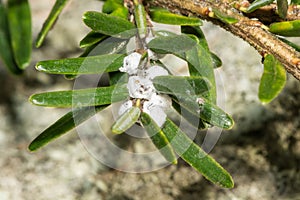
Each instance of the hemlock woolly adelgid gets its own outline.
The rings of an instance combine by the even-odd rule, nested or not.
[[[125,57],[123,62],[123,66],[119,68],[120,71],[128,73],[130,76],[128,81],[127,86],[129,92],[129,96],[134,99],[144,99],[142,110],[146,113],[150,115],[152,119],[156,122],[159,127],[162,127],[166,120],[167,116],[164,111],[171,107],[171,100],[170,96],[157,94],[154,86],[152,80],[157,76],[161,76],[169,74],[167,70],[160,66],[155,65],[146,67],[148,69],[139,69],[139,65],[142,55],[136,52],[135,52]],[[132,100],[128,100],[120,106],[118,114],[121,115],[133,106]]]

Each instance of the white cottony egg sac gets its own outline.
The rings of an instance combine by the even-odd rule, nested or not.
[[[123,62],[123,66],[118,69],[122,72],[125,72],[131,75],[137,74],[138,68],[142,55],[136,52],[134,52],[124,58]]]
[[[152,104],[148,102],[144,102],[143,108],[143,112],[147,113],[156,123],[159,127],[162,127],[164,124],[166,120],[167,115],[165,113],[164,109],[162,107],[155,105],[149,105]]]
[[[130,76],[129,79],[127,86],[129,93],[130,97],[135,98],[146,99],[150,99],[150,98],[155,91],[154,92],[154,87],[151,81],[148,79],[142,77],[136,76]]]
[[[145,71],[145,78],[152,80],[156,77],[159,76],[164,76],[169,74],[167,70],[160,66],[152,66],[146,70]]]
[[[125,102],[120,106],[118,113],[119,116],[123,114],[124,112],[125,114],[125,110],[126,111],[133,106],[133,104],[131,100],[129,100]]]
[[[154,86],[152,81],[155,77],[160,76],[165,76],[169,74],[167,70],[160,66],[156,65],[150,66],[145,69],[139,69],[140,60],[142,56],[141,54],[135,52],[125,57],[123,62],[123,66],[119,68],[120,71],[128,73],[129,75],[127,86],[130,97],[136,99],[143,99],[144,101],[142,111],[150,115],[150,116],[156,123],[160,127],[162,127],[166,120],[167,116],[165,112],[172,105],[171,98],[167,95],[163,95],[157,94]],[[128,100],[120,106],[118,114],[121,115],[134,105],[131,100]]]

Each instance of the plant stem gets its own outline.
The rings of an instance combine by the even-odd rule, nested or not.
[[[249,18],[241,14],[242,13],[233,7],[233,3],[229,3],[228,0],[145,0],[151,6],[157,6],[166,8],[172,12],[180,13],[184,15],[193,15],[211,22],[222,27],[233,34],[242,38],[252,46],[263,56],[267,54],[271,54],[275,56],[285,67],[288,72],[293,75],[296,79],[300,80],[300,53],[279,39],[273,34],[267,31],[267,27],[259,21],[252,20]],[[219,19],[215,18],[211,11],[213,9],[217,10],[220,12],[231,17],[238,19],[238,22],[233,24],[224,23]],[[299,17],[298,14],[294,14],[296,18]]]

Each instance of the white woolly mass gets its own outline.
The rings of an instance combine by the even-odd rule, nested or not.
[[[125,72],[131,75],[137,74],[138,68],[142,55],[136,52],[134,52],[124,58],[123,62],[123,66],[118,69],[122,72]]]
[[[160,66],[153,65],[155,66],[152,66],[145,71],[145,78],[152,80],[156,77],[158,76],[162,76],[167,75],[169,74],[167,70]]]
[[[128,90],[130,98],[143,99],[147,100],[143,104],[143,112],[147,113],[156,123],[160,127],[162,127],[166,120],[167,115],[165,113],[166,110],[171,107],[172,101],[171,103],[171,98],[167,95],[161,95],[157,94],[152,81],[155,77],[160,76],[169,75],[168,71],[162,67],[157,65],[151,66],[146,70],[142,70],[138,69],[141,57],[141,54],[137,53],[133,53],[124,58],[123,67],[118,68],[121,72],[125,72],[129,74],[129,79],[127,85]],[[124,103],[120,106],[118,114],[121,115],[127,110],[133,106],[132,101],[130,100]]]
[[[125,102],[120,106],[118,113],[119,116],[126,112],[127,110],[133,106],[132,102],[133,101],[129,100]]]
[[[167,115],[166,115],[164,111],[160,106],[154,105],[148,105],[152,103],[146,102],[144,102],[143,108],[143,112],[147,113],[156,123],[159,127],[162,127],[166,120]]]
[[[141,77],[137,76],[130,76],[129,79],[127,86],[129,93],[130,97],[135,98],[146,99],[150,99],[150,98],[155,91],[154,87],[151,80]]]

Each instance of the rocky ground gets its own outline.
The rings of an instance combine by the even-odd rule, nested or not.
[[[34,50],[32,65],[22,77],[10,76],[0,63],[0,84],[2,88],[0,92],[0,140],[0,200],[25,199],[52,200],[56,199],[71,200],[92,200],[96,199],[113,200],[150,200],[155,199],[172,200],[215,199],[226,200],[271,200],[275,199],[294,200],[300,199],[300,83],[289,75],[287,84],[281,95],[270,104],[265,106],[258,101],[257,90],[262,70],[259,55],[247,44],[241,40],[210,24],[205,24],[204,29],[211,48],[223,61],[223,68],[218,70],[218,80],[221,96],[227,111],[232,114],[236,122],[235,128],[230,131],[223,131],[218,142],[211,152],[212,156],[224,166],[232,175],[235,182],[235,188],[229,190],[220,188],[211,184],[189,166],[179,159],[179,165],[166,167],[156,171],[138,174],[128,173],[108,168],[88,153],[75,131],[63,137],[37,152],[33,153],[28,152],[27,147],[31,140],[50,124],[64,114],[67,110],[32,106],[27,100],[31,94],[50,90],[71,89],[73,85],[73,81],[67,81],[63,77],[46,75],[35,71],[34,63],[40,60],[75,56],[79,54],[78,42],[88,31],[81,21],[81,16],[84,11],[101,9],[98,1],[86,1],[72,0],[69,5],[49,35],[46,45],[40,49]],[[35,37],[54,1],[45,1],[31,0],[33,12],[34,28]],[[122,138],[121,144],[127,142],[135,148],[141,149],[146,148],[141,141]],[[204,136],[200,134],[195,140],[201,145]]]

